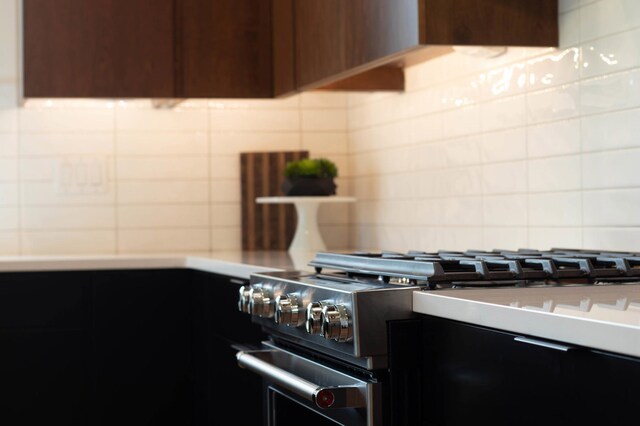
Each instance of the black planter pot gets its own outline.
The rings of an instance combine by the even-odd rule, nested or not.
[[[333,178],[295,177],[297,178],[286,178],[281,186],[283,193],[288,196],[321,196],[336,195],[336,185]]]

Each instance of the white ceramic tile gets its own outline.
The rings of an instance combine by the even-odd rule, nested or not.
[[[637,136],[640,132],[640,109],[632,109],[606,114],[589,116],[581,118],[582,136],[582,145],[583,151],[596,151],[640,146],[640,141]]]
[[[529,225],[536,227],[577,227],[582,225],[582,202],[581,193],[577,191],[565,192],[541,194],[530,194],[528,203],[529,219]]]
[[[558,0],[558,6],[559,12],[565,12],[569,10],[577,8],[580,4],[580,0]]]
[[[18,162],[17,158],[0,158],[0,181],[4,182],[11,181],[16,181],[18,178]]]
[[[530,192],[565,191],[571,190],[580,189],[581,185],[581,170],[580,157],[576,155],[571,156],[556,157],[534,160],[530,160],[528,166],[528,179]]]
[[[407,121],[406,125],[408,129],[407,140],[408,143],[419,143],[433,141],[440,139],[442,136],[443,131],[442,126],[442,114],[432,114],[430,115],[425,115],[413,118]]]
[[[320,226],[320,231],[328,250],[337,250],[350,248],[349,241],[348,227],[343,225],[330,225],[324,224]]]
[[[476,77],[466,78],[459,80],[450,82],[441,92],[441,101],[443,110],[471,105],[477,103],[481,100],[482,96],[481,86],[479,81]]]
[[[193,179],[208,179],[208,157],[125,157],[117,159],[116,168],[116,175],[118,180],[149,180],[158,179],[163,180],[176,179],[180,180]]]
[[[24,182],[27,181],[52,181],[56,176],[58,159],[50,157],[36,158],[32,157],[30,158],[21,158],[19,166],[20,180]]]
[[[640,66],[640,30],[635,30],[605,38],[581,45],[582,55],[582,66],[581,70],[583,78],[587,78],[624,70]]]
[[[210,248],[208,228],[178,229],[140,229],[118,230],[118,252],[123,254],[130,253],[179,253],[208,251]]]
[[[453,227],[440,230],[441,247],[445,250],[454,250],[459,251],[466,250],[470,248],[481,247],[483,244],[483,229],[480,227]]]
[[[450,198],[443,201],[446,214],[444,217],[444,224],[452,226],[477,226],[482,224],[483,218],[483,203],[481,197],[460,197],[456,198]]]
[[[81,230],[50,231],[22,231],[21,236],[22,255],[59,255],[77,254],[81,255],[92,254],[116,254],[116,234],[114,230]]]
[[[18,135],[14,133],[0,133],[0,157],[13,157],[17,155],[18,151]]]
[[[21,157],[50,156],[79,155],[113,155],[114,149],[114,139],[111,133],[76,134],[72,133],[60,134],[52,133],[23,133],[20,137],[19,149]]]
[[[222,133],[210,133],[211,155],[222,154],[238,154],[244,152],[261,152],[274,151],[301,150],[302,147],[300,134],[296,132],[292,133],[248,132],[226,132]]]
[[[484,194],[522,193],[527,191],[527,169],[525,161],[516,161],[508,163],[500,163],[485,165],[482,166],[482,189]]]
[[[300,128],[300,114],[298,110],[247,110],[243,109],[231,110],[214,110],[210,110],[210,130],[218,132],[228,130],[255,131],[298,131]]]
[[[17,205],[19,200],[18,183],[16,182],[0,182],[0,206],[12,206]]]
[[[581,95],[580,101],[582,114],[588,114],[606,112],[615,110],[640,106],[640,90],[637,89],[640,85],[640,70],[620,73],[582,81],[580,89]]]
[[[479,166],[451,169],[446,170],[441,173],[440,181],[435,195],[440,196],[466,196],[477,195],[482,192],[482,168]]]
[[[505,226],[514,227],[527,225],[527,196],[523,194],[517,195],[493,196],[485,196],[483,199],[483,222],[485,226]]]
[[[578,115],[580,111],[579,106],[579,88],[577,84],[570,84],[546,90],[534,92],[527,95],[527,106],[528,122],[534,124],[549,121],[572,118]]]
[[[300,103],[300,107],[304,109],[311,108],[330,108],[343,109],[347,107],[347,92],[312,91],[302,93],[299,95]]]
[[[526,158],[526,133],[525,128],[516,128],[483,134],[480,144],[480,149],[481,161],[487,163],[520,160]]]
[[[618,190],[584,191],[584,226],[637,226],[640,215],[640,189],[634,189],[630,190]]]
[[[207,110],[179,109],[166,110],[152,109],[148,110],[144,109],[128,109],[118,108],[116,111],[116,129],[119,131],[154,131],[158,132],[163,131],[199,131],[204,132],[208,131],[208,115]]]
[[[238,203],[217,203],[215,204],[211,204],[210,208],[211,214],[211,227],[241,227],[241,205]]]
[[[446,112],[442,114],[443,126],[443,136],[449,138],[457,137],[470,134],[478,133],[481,128],[481,121],[480,108],[477,106],[468,106],[470,107],[457,108]]]
[[[568,48],[554,51],[532,59],[528,61],[527,66],[528,75],[527,80],[529,90],[537,90],[574,82],[580,78],[580,50],[576,47]]]
[[[580,21],[579,16],[580,10],[575,9],[558,15],[559,33],[559,48],[565,48],[577,45],[580,41]]]
[[[529,245],[535,249],[546,250],[553,248],[583,248],[582,233],[582,228],[560,227],[561,228],[555,227],[548,228],[542,227],[529,227]],[[602,249],[602,247],[598,247],[598,249]]]
[[[524,93],[527,87],[527,81],[526,64],[523,62],[518,62],[504,67],[494,68],[481,75],[482,93],[483,99],[490,101],[502,97],[520,95]]]
[[[301,103],[301,94],[274,99],[249,99],[227,98],[222,98],[208,99],[206,102],[209,109],[216,110],[258,109],[274,109],[278,110],[287,109],[297,109]]]
[[[346,154],[348,151],[348,132],[326,132],[318,133],[306,132],[302,134],[302,149],[310,151],[310,156],[315,157],[330,154]]]
[[[15,231],[8,231],[4,232],[0,232],[0,255],[11,255],[15,256],[20,254],[20,233]]]
[[[18,133],[18,109],[12,108],[0,108],[0,133]]]
[[[346,110],[338,109],[329,110],[325,109],[313,109],[309,110],[302,110],[301,115],[301,127],[303,131],[343,131],[347,129],[347,117]]]
[[[580,12],[580,21],[582,37],[583,40],[589,40],[601,38],[608,35],[640,26],[640,4],[635,0],[607,0],[605,1],[598,1],[584,6]]]
[[[0,4],[0,46],[2,46],[2,53],[0,56],[0,80],[17,78],[18,74],[18,54],[17,50],[18,44],[18,2],[15,0],[3,0]]]
[[[118,183],[117,188],[118,203],[121,205],[126,204],[160,204],[197,203],[208,203],[209,199],[209,180],[184,181],[176,180],[169,180],[167,181],[122,181]]]
[[[49,206],[45,207],[23,207],[21,210],[21,226],[27,230],[53,230],[76,229],[102,229],[115,227],[115,215],[114,208],[110,206]]]
[[[479,136],[473,135],[474,136],[452,139],[447,141],[441,145],[441,155],[443,155],[445,160],[445,166],[452,167],[467,165],[480,164],[480,159]]]
[[[167,228],[201,228],[209,226],[209,210],[208,205],[163,205],[162,204],[149,206],[118,206],[117,211],[118,229]]]
[[[17,107],[19,103],[18,100],[18,81],[11,80],[4,82],[0,78],[0,108],[6,108]]]
[[[21,108],[19,111],[19,128],[21,132],[42,133],[69,132],[112,132],[114,129],[114,110],[108,108],[82,109],[48,108]]]
[[[124,156],[145,156],[149,155],[158,156],[165,155],[170,156],[193,155],[207,155],[209,147],[208,134],[202,131],[185,131],[183,132],[141,133],[119,132],[117,135],[116,144],[117,154]]]
[[[112,185],[108,184],[104,190],[96,193],[77,193],[60,191],[54,182],[36,181],[22,181],[20,185],[21,205],[26,206],[62,206],[85,205],[100,205],[104,206],[111,205],[116,201],[115,192]]]
[[[240,159],[238,155],[218,155],[210,157],[210,177],[213,179],[240,179],[240,169],[241,171]]]
[[[554,122],[528,127],[527,136],[528,139],[527,144],[528,155],[532,158],[571,154],[580,152],[581,135],[580,128],[580,122],[576,119]]]
[[[0,230],[5,231],[18,229],[19,225],[19,209],[16,207],[0,207]]]
[[[609,188],[640,186],[640,174],[638,171],[638,166],[640,159],[640,149],[606,152],[591,153],[583,155],[583,187],[586,189]]]
[[[620,227],[618,228],[585,228],[583,232],[584,247],[587,249],[594,249],[620,251],[626,251],[624,250],[638,252],[638,242],[640,239],[640,227]]]
[[[529,247],[528,230],[526,227],[485,227],[483,230],[483,248],[486,250],[501,249],[514,250],[525,247]]]
[[[484,104],[481,112],[482,128],[483,131],[493,131],[513,127],[523,126],[526,122],[526,105],[524,95],[497,100]]]
[[[214,180],[210,182],[210,190],[211,192],[210,199],[212,203],[224,203],[239,202],[241,189],[240,181],[237,179],[232,180],[230,179],[222,179],[218,180]]]
[[[241,235],[241,229],[238,227],[220,227],[218,228],[212,228],[210,233],[211,237],[211,248],[213,251],[238,250],[242,248]]]

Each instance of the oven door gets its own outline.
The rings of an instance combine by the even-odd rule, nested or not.
[[[305,419],[305,424],[312,425],[382,425],[382,383],[368,381],[346,374],[327,365],[318,363],[302,356],[274,347],[268,349],[240,351],[236,355],[239,366],[260,375],[263,379],[265,391],[266,425],[275,426],[298,425],[301,419]]]

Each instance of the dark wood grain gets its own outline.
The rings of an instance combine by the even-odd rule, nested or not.
[[[180,53],[180,75],[178,85],[178,97],[263,98],[273,97],[271,47],[271,1],[239,0],[177,0],[177,16],[181,24],[180,35],[177,48]]]
[[[278,97],[288,95],[295,93],[296,87],[295,77],[294,38],[294,33],[293,0],[272,0],[272,56],[273,78],[273,93],[274,97]]]
[[[24,0],[24,95],[29,97],[173,97],[174,62],[173,41],[174,34],[173,0]]]
[[[422,44],[475,45],[530,46],[558,46],[558,11],[557,0],[419,0],[424,2],[424,32],[421,38]]]
[[[284,170],[287,162],[309,157],[309,151],[284,151],[282,152],[249,152],[240,154],[241,182],[242,234],[242,248],[249,251],[262,250],[287,250],[293,238],[297,221],[295,207],[290,204],[256,204],[256,198],[263,196],[284,196],[280,187],[284,178]]]
[[[404,91],[405,87],[404,71],[401,67],[395,66],[381,66],[357,74],[320,87],[316,90],[360,91]]]

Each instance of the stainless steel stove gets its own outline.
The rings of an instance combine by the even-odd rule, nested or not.
[[[279,395],[292,394],[292,398],[302,397],[312,410],[320,410],[323,416],[353,414],[345,424],[383,424],[395,390],[389,390],[386,384],[389,375],[394,376],[394,363],[390,359],[399,346],[411,347],[411,340],[394,337],[391,330],[398,330],[396,323],[411,327],[411,320],[417,317],[412,308],[413,292],[462,291],[481,288],[546,288],[580,286],[614,286],[640,282],[640,253],[566,249],[558,248],[545,251],[526,249],[513,250],[421,251],[396,252],[390,251],[341,253],[319,252],[309,264],[315,272],[289,271],[251,275],[250,285],[240,288],[238,307],[247,314],[270,336],[262,353],[238,352],[239,365],[263,375]],[[335,376],[333,384],[316,380],[330,376],[329,371],[350,375],[358,383],[352,386],[344,384],[344,376]],[[280,365],[271,365],[276,358],[280,359]],[[310,368],[298,371],[306,363]],[[327,369],[320,375],[316,369]],[[351,405],[348,401],[361,401]]]

